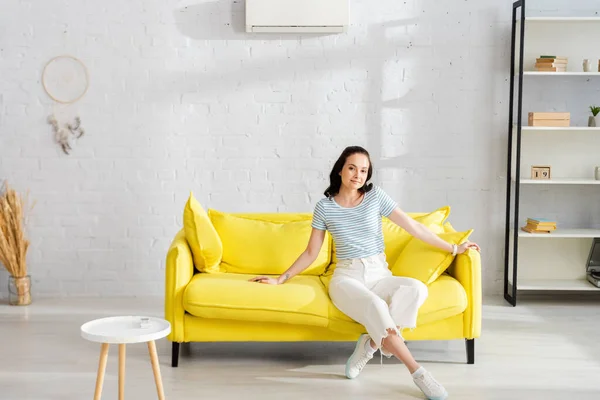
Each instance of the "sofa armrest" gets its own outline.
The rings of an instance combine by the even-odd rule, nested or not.
[[[481,260],[480,253],[476,250],[472,249],[468,249],[465,253],[457,255],[452,264],[448,270],[449,274],[459,281],[466,291],[468,303],[467,309],[464,312],[464,319],[465,339],[471,339],[479,337],[481,332],[482,304]]]
[[[194,273],[194,267],[193,260],[190,248],[185,238],[184,232],[182,228],[177,234],[171,244],[166,258],[165,305],[165,319],[171,323],[171,332],[168,337],[169,340],[175,342],[184,342],[184,317],[185,311],[183,305],[183,294],[186,287],[192,278]]]

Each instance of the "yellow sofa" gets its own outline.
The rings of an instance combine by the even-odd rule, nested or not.
[[[327,287],[336,265],[335,250],[331,236],[327,234],[320,253],[314,263],[306,270],[282,285],[270,285],[248,282],[250,278],[259,275],[277,276],[287,269],[306,247],[310,233],[311,213],[225,213],[210,209],[206,213],[192,195],[184,210],[184,227],[176,234],[166,256],[165,317],[173,327],[168,338],[172,343],[172,367],[178,366],[180,343],[192,342],[270,341],[356,341],[365,328],[340,312],[329,299]],[[454,257],[435,250],[407,233],[384,217],[382,221],[387,260],[394,275],[407,275],[430,280],[428,298],[419,311],[417,328],[402,332],[406,341],[466,339],[467,363],[474,364],[474,339],[480,336],[481,320],[481,268],[479,252],[472,250]],[[411,217],[423,223],[440,235],[460,241],[469,236],[460,234],[446,221],[450,210],[448,206],[429,213],[409,213]],[[432,273],[431,265],[443,259],[445,264]],[[428,277],[422,278],[424,271],[428,271]]]

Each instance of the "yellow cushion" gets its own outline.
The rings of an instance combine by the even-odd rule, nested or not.
[[[184,317],[185,325],[185,342],[250,342],[255,341],[266,342],[281,342],[322,341],[356,341],[361,332],[356,333],[352,332],[346,333],[331,330],[327,327],[307,325],[292,324],[276,322],[248,321],[198,318],[186,312]],[[440,331],[444,336],[449,334],[448,328]]]
[[[464,288],[456,279],[447,274],[443,274],[434,282],[428,286],[428,296],[426,300],[419,310],[418,314],[417,325],[427,324],[454,316],[463,313],[467,307],[467,296]],[[329,310],[329,315],[332,320],[332,325],[336,325],[336,322],[355,322],[344,314],[331,303]],[[327,289],[332,277],[321,277],[324,285]],[[338,328],[343,325],[337,324]]]
[[[227,213],[227,215],[254,220],[272,222],[284,222],[301,221],[312,220],[312,213],[280,213],[276,212],[270,213],[260,213],[256,212],[246,213],[237,213],[233,212],[231,213]],[[212,212],[209,210],[209,214]]]
[[[451,253],[428,244],[417,238],[412,238],[391,268],[392,273],[397,276],[402,276],[411,277],[419,280],[428,285],[435,281],[450,265],[454,258]],[[459,244],[467,240],[473,231],[472,229],[465,232],[446,232],[437,235],[443,240],[452,244]]]
[[[328,311],[329,297],[318,276],[296,276],[282,285],[269,285],[247,281],[255,275],[222,273],[216,274],[199,274],[194,276],[185,291],[183,298],[183,304],[186,311],[198,317],[250,321],[275,322],[319,326],[327,327],[328,323]]]
[[[408,232],[384,216],[382,225],[386,258],[390,266],[394,264],[402,251],[409,242],[412,237]],[[408,213],[408,215],[418,222],[423,224],[437,234],[444,232],[443,224],[450,214],[450,206],[445,206],[426,214]]]
[[[456,232],[456,230],[448,220],[447,222],[445,222],[443,226],[444,228],[444,232]]]
[[[218,272],[223,252],[223,247],[222,242],[207,214],[200,204],[191,192],[184,209],[183,220],[184,230],[186,239],[191,249],[195,266],[199,271],[211,273]]]
[[[306,248],[312,231],[311,219],[285,222],[273,222],[236,216],[210,209],[209,214],[211,220],[223,243],[223,254],[221,268],[222,272],[277,275],[284,273],[296,260]],[[319,275],[323,273],[330,261],[331,238],[327,234],[317,258],[307,269],[302,272],[303,275]]]

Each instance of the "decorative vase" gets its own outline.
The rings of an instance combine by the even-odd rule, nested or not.
[[[586,72],[591,72],[592,66],[591,61],[588,59],[584,59],[583,62],[583,71]]]
[[[595,178],[596,180],[600,180],[600,166],[596,166],[595,169]]]
[[[17,278],[10,276],[8,285],[9,287],[9,305],[17,305],[19,306],[31,304],[31,280],[29,274],[23,277]]]
[[[598,126],[597,121],[597,117],[595,116],[589,116],[588,123],[588,127],[594,127]]]

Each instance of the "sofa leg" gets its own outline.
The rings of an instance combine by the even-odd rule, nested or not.
[[[179,356],[180,348],[180,343],[176,342],[172,342],[172,367],[177,367],[178,365]]]
[[[475,356],[475,339],[466,339],[465,342],[466,343],[467,361],[468,364],[474,364]]]

